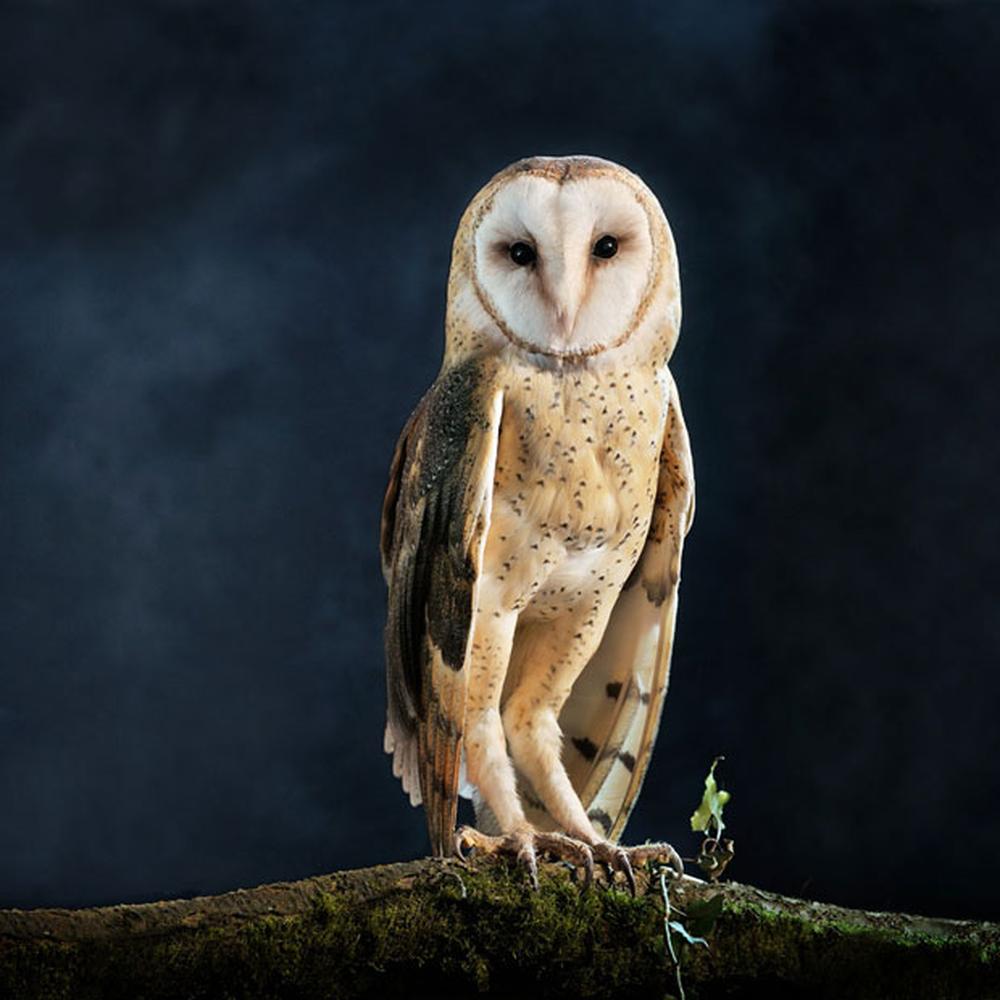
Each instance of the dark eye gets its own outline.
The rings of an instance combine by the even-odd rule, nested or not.
[[[512,244],[509,248],[509,256],[514,263],[519,266],[526,266],[534,262],[537,256],[534,248],[527,243],[518,241]]]
[[[608,235],[603,235],[595,244],[593,248],[593,255],[599,258],[606,259],[615,256],[618,250],[618,241],[614,236]]]

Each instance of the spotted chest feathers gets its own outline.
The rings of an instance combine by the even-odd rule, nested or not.
[[[525,619],[554,617],[583,598],[605,593],[612,598],[619,592],[641,553],[654,504],[667,401],[666,391],[652,366],[618,370],[545,370],[524,365],[513,367],[504,386],[504,403],[495,476],[492,520],[483,559],[484,591],[499,610],[519,611]]]

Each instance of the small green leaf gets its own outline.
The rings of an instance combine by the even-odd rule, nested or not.
[[[686,941],[691,944],[701,944],[707,947],[708,943],[704,938],[693,936],[681,921],[671,920],[669,924],[670,929],[677,933]]]
[[[717,828],[714,834],[716,838],[720,837],[724,827],[722,816],[724,807],[731,797],[729,792],[719,788],[715,778],[715,769],[722,757],[716,757],[706,777],[704,785],[704,793],[700,804],[691,817],[691,827],[693,831],[709,832],[711,823],[714,819]]]

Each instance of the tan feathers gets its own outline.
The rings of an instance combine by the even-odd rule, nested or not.
[[[504,833],[529,828],[561,829],[588,844],[620,835],[639,791],[659,725],[673,641],[682,543],[693,513],[693,470],[677,390],[666,367],[681,320],[678,274],[672,235],[657,201],[637,177],[608,161],[571,157],[522,161],[497,175],[470,204],[456,234],[449,285],[445,359],[441,373],[404,428],[393,461],[383,510],[382,556],[390,596],[386,636],[388,695],[387,749],[412,801],[424,803],[434,852],[449,853],[462,766],[481,810]]]

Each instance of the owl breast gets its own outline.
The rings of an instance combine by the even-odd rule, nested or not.
[[[616,595],[642,551],[655,497],[666,400],[653,368],[628,371],[539,370],[525,366],[513,369],[505,388],[491,521],[483,563],[484,589],[505,609],[525,610],[529,617],[554,615],[567,605],[598,589]]]

